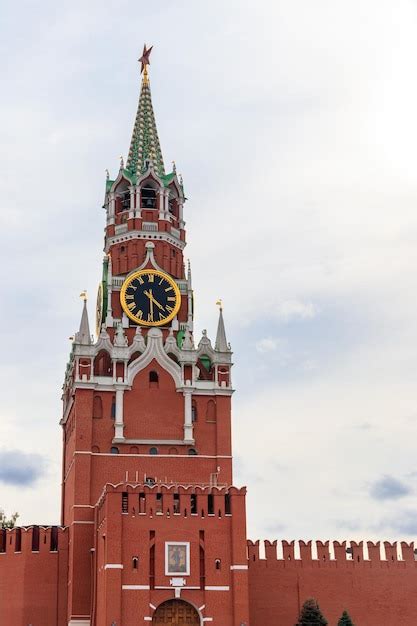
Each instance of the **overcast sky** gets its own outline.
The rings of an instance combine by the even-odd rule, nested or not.
[[[213,338],[216,325],[216,298],[223,297],[227,332],[234,351],[234,422],[235,484],[248,486],[248,533],[250,538],[417,538],[417,326],[417,156],[417,85],[415,77],[417,50],[417,5],[415,0],[210,0],[143,0],[3,3],[0,19],[1,90],[0,151],[2,262],[1,300],[0,507],[20,511],[22,524],[59,522],[61,463],[60,391],[72,336],[81,314],[80,290],[88,289],[90,320],[93,324],[95,294],[101,271],[105,167],[116,176],[120,154],[127,155],[139,91],[138,57],[144,42],[152,45],[151,86],[160,139],[167,169],[174,158],[189,198],[185,209],[196,299],[197,336],[204,327]]]

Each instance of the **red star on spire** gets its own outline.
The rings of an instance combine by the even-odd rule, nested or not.
[[[151,52],[153,48],[153,46],[151,46],[148,50],[146,47],[146,43],[144,46],[142,55],[138,60],[141,64],[141,73],[145,72],[146,74],[146,66],[151,64],[150,63],[149,58]]]

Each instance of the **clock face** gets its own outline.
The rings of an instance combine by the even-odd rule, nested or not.
[[[141,270],[129,275],[122,286],[120,295],[122,308],[131,320],[140,325],[149,326],[158,326],[166,324],[174,318],[180,308],[181,300],[179,289],[175,281],[168,275],[163,272],[155,270]]]

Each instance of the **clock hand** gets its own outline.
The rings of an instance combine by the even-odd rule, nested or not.
[[[153,299],[152,292],[153,291],[149,290],[150,298],[150,309],[151,321],[153,321]]]
[[[154,297],[151,290],[148,291],[144,291],[144,293],[157,307],[163,311],[164,311],[164,309],[163,307]]]

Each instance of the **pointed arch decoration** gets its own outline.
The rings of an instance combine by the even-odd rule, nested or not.
[[[129,365],[127,374],[128,380],[128,384],[132,385],[134,379],[138,373],[144,369],[154,360],[166,371],[170,374],[174,381],[177,389],[182,388],[181,369],[165,352],[163,344],[163,336],[162,331],[158,328],[151,328],[147,334],[148,341],[145,352]]]

